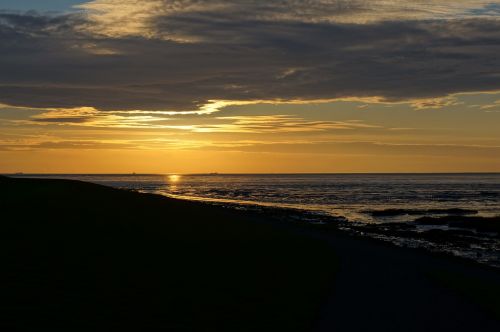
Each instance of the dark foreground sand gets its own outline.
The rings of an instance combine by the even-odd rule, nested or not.
[[[0,178],[0,283],[0,329],[14,327],[20,330],[90,330],[116,329],[186,331],[500,331],[500,271],[463,260],[409,249],[403,249],[369,239],[353,237],[335,230],[282,222],[258,214],[169,199],[159,196],[123,191],[75,181],[14,179]]]

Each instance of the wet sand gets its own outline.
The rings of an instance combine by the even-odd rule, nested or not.
[[[2,260],[0,328],[13,327],[25,330],[89,330],[119,328],[147,329],[151,328],[172,331],[453,331],[498,331],[500,327],[500,270],[461,259],[393,246],[379,241],[350,235],[332,228],[286,222],[286,218],[219,207],[120,190],[77,181],[0,178],[1,247],[0,256]]]

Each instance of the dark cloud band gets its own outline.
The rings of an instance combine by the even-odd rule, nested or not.
[[[89,23],[80,13],[61,16],[4,13],[0,14],[0,103],[16,106],[62,108],[88,106],[103,110],[143,110],[182,111],[198,109],[210,100],[309,100],[375,96],[389,100],[404,100],[437,97],[459,92],[499,90],[500,83],[500,23],[493,19],[415,20],[385,21],[366,24],[260,19],[258,15],[241,15],[233,8],[215,13],[199,10],[152,17],[147,26],[160,38],[134,36],[99,36],[81,27]],[[187,42],[180,41],[180,36],[189,37]]]

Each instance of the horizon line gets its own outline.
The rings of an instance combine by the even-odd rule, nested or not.
[[[400,175],[433,174],[458,174],[456,175],[465,174],[500,174],[500,171],[474,171],[464,172],[445,171],[441,172],[268,172],[270,173],[262,172],[253,172],[249,173],[241,172],[226,172],[222,173],[216,172],[182,173],[178,172],[158,173],[137,173],[133,172],[129,173],[62,173],[58,172],[52,173],[45,172],[37,173],[12,172],[8,173],[0,173],[0,175],[9,176],[15,176],[26,175],[30,176],[37,175],[110,175],[133,176],[154,176],[183,175],[187,176],[190,175],[262,175],[397,175],[402,174]]]

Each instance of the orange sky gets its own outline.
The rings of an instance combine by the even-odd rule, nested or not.
[[[0,137],[3,147],[0,151],[0,171],[4,173],[14,172],[39,173],[191,173],[224,172],[234,173],[299,172],[500,172],[500,105],[496,101],[500,94],[455,95],[453,104],[422,110],[411,104],[391,104],[352,102],[337,102],[302,104],[264,104],[232,106],[210,115],[155,115],[145,119],[140,115],[114,118],[107,113],[103,115],[88,112],[89,122],[37,123],[36,118],[55,116],[53,112],[4,108]]]

